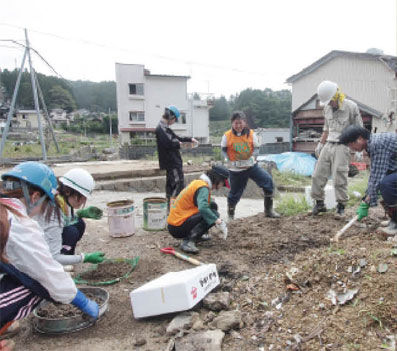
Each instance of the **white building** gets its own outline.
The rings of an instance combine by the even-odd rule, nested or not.
[[[307,102],[316,92],[318,84],[324,80],[330,80],[336,82],[345,94],[354,99],[383,114],[382,118],[373,119],[372,129],[378,132],[389,131],[395,131],[397,127],[396,115],[397,109],[397,57],[381,54],[378,50],[373,53],[358,53],[342,51],[332,51],[321,58],[302,70],[302,71],[288,78],[287,81],[292,87],[292,111],[294,111],[303,104]]]
[[[272,143],[282,143],[289,142],[290,140],[290,129],[288,128],[256,128],[255,132],[258,138],[258,141],[260,145]]]
[[[185,76],[178,76],[151,74],[149,70],[145,69],[144,65],[132,64],[122,64],[116,63],[117,104],[118,112],[118,120],[120,140],[120,144],[130,144],[132,138],[138,137],[145,139],[154,138],[154,132],[156,127],[160,120],[166,106],[170,105],[174,105],[180,110],[182,115],[178,123],[173,124],[172,128],[179,136],[191,136],[203,143],[208,143],[209,139],[209,115],[210,101],[204,100],[195,100],[187,95],[187,80],[191,77]]]

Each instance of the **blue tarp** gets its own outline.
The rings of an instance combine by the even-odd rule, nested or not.
[[[257,161],[272,161],[276,163],[277,167],[280,172],[286,171],[290,171],[300,175],[309,176],[313,174],[316,161],[314,157],[309,154],[304,153],[300,152],[287,152],[279,154],[273,154],[261,156],[258,156]]]

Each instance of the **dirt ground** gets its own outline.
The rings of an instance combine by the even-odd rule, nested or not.
[[[390,253],[395,243],[383,240],[374,230],[384,213],[379,209],[371,210],[371,216],[350,228],[345,238],[337,244],[330,244],[330,239],[354,215],[351,209],[345,220],[338,220],[330,213],[317,217],[302,215],[279,219],[267,219],[261,214],[252,217],[236,219],[229,226],[229,236],[226,242],[218,237],[216,229],[211,229],[213,240],[198,245],[202,249],[196,258],[209,263],[216,263],[222,281],[217,291],[230,291],[232,303],[230,308],[242,311],[244,326],[235,332],[227,333],[224,339],[222,349],[230,351],[260,350],[340,350],[344,351],[384,349],[393,342],[387,336],[397,335],[397,258]],[[106,219],[100,221],[87,220],[87,231],[78,248],[84,252],[103,250],[109,258],[131,258],[139,254],[140,260],[136,268],[126,280],[105,288],[110,294],[109,309],[95,326],[73,334],[52,336],[38,334],[32,330],[30,318],[22,322],[23,332],[14,338],[19,350],[44,351],[93,350],[97,351],[120,350],[135,350],[150,351],[165,350],[169,339],[164,330],[176,314],[166,315],[139,320],[134,319],[128,294],[134,289],[167,272],[193,268],[188,263],[171,256],[160,253],[159,248],[170,246],[178,247],[179,242],[171,237],[167,232],[141,232],[126,238],[113,238],[109,236]],[[345,304],[333,305],[328,296],[330,290],[341,294],[347,289],[357,289],[357,294]],[[204,321],[210,312],[200,304],[195,307]],[[387,270],[383,273],[378,272],[379,264],[387,264]],[[136,338],[142,338],[147,342],[140,346],[136,345]],[[87,264],[76,267],[78,271],[86,270]]]

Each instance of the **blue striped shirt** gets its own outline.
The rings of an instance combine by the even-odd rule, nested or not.
[[[367,144],[367,149],[371,162],[370,176],[368,182],[368,187],[366,193],[370,198],[370,203],[371,207],[377,205],[377,196],[381,180],[385,177],[388,171],[394,172],[397,171],[397,133],[380,133],[378,134],[371,134]]]

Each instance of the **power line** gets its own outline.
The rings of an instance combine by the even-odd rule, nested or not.
[[[190,60],[186,60],[180,59],[173,57],[161,55],[154,53],[147,53],[139,51],[139,54],[143,54],[151,56],[160,59],[176,62],[182,63],[188,65],[193,65],[210,68],[221,70],[229,71],[246,74],[268,76],[268,74],[264,72],[249,71],[234,67],[230,67]],[[35,30],[33,29],[29,29],[29,32],[33,32],[39,34],[49,36],[60,39],[64,40],[69,41],[79,42],[85,44],[99,47],[105,49],[112,49],[136,54],[138,52],[134,50],[129,49],[116,46],[109,45],[88,40],[81,38],[75,38],[65,37],[57,34]],[[6,23],[0,23],[2,25],[16,28],[23,29],[22,27]]]

